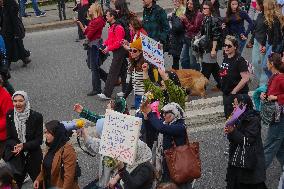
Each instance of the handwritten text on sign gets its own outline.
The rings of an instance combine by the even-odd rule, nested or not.
[[[163,53],[163,49],[161,44],[153,39],[145,35],[141,34],[140,34],[142,41],[142,45],[143,55],[144,59],[148,61],[152,64],[164,70],[165,70]]]
[[[137,143],[139,136],[142,120],[139,118],[119,113],[112,110],[107,110],[105,117],[104,125],[101,140],[99,152],[100,154],[114,158],[115,158],[130,165],[134,163],[136,157]]]

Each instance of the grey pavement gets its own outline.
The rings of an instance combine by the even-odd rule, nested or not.
[[[27,12],[31,14],[33,16],[29,17],[23,18],[23,22],[28,32],[29,31],[33,31],[48,28],[53,28],[65,26],[69,26],[73,24],[72,22],[73,18],[77,16],[77,13],[73,12],[74,2],[69,2],[67,3],[66,4],[66,14],[67,20],[63,21],[60,21],[59,18],[58,13],[57,4],[51,5],[42,6],[41,5],[40,10],[45,11],[47,13],[45,17],[39,17],[39,18],[35,16],[32,8],[27,8]],[[143,9],[142,0],[129,0],[129,9],[134,12],[139,14],[140,16]],[[159,0],[158,3],[162,8],[168,9],[173,8],[173,5],[171,0]]]
[[[85,63],[86,53],[82,48],[82,44],[73,42],[77,35],[77,31],[75,27],[69,28],[29,33],[24,40],[26,47],[32,51],[31,55],[32,61],[27,68],[21,68],[22,63],[18,62],[12,64],[12,77],[11,81],[16,90],[25,90],[30,97],[32,109],[42,113],[44,117],[44,122],[55,119],[62,120],[70,120],[74,118],[78,118],[78,115],[72,111],[73,105],[78,102],[92,111],[103,114],[107,102],[99,100],[98,97],[87,97],[86,95],[91,89],[91,75]],[[227,141],[224,136],[222,131],[223,123],[215,123],[211,125],[200,125],[197,127],[188,129],[192,140],[197,140],[201,142],[202,174],[202,178],[196,182],[195,188],[200,189],[221,189],[225,188],[225,179],[227,159],[223,152],[227,145]],[[83,174],[80,178],[80,187],[84,186],[96,176],[98,159],[89,157],[81,152],[78,152],[80,163],[83,170]],[[270,189],[275,189],[277,184],[280,173],[280,168],[279,164],[274,162],[268,172],[268,178],[267,183]],[[104,63],[103,68],[107,71],[110,64],[110,58]],[[171,63],[169,56],[165,56],[166,67],[169,67]],[[33,188],[30,181],[22,188],[27,189]],[[245,49],[244,56],[250,58],[250,51]],[[133,95],[128,100],[128,104],[133,104]],[[114,92],[120,92],[120,87],[117,87]],[[219,93],[212,93],[207,96],[215,96]],[[219,62],[221,62],[221,52],[219,55]],[[107,32],[103,32],[105,38]]]

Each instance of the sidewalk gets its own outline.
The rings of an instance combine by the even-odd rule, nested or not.
[[[57,4],[38,7],[43,11],[46,11],[46,17],[38,17],[40,18],[35,17],[34,13],[32,8],[28,8],[26,11],[33,16],[22,19],[25,26],[27,32],[31,32],[41,30],[52,29],[71,26],[73,25],[76,26],[73,22],[73,18],[77,16],[77,13],[73,12],[72,10],[74,6],[74,2],[69,2],[67,3],[66,4],[66,14],[67,20],[61,21],[59,21],[58,11],[57,6]],[[143,10],[142,0],[128,0],[130,3],[129,9],[134,12],[138,14],[139,16],[143,16],[141,14]],[[173,5],[171,0],[158,0],[157,3],[159,5],[165,9],[168,10],[173,8]]]

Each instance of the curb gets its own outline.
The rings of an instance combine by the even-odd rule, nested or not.
[[[74,19],[67,19],[69,20],[59,21],[55,21],[46,23],[30,25],[25,26],[26,32],[29,33],[39,31],[50,30],[64,28],[71,27],[75,27],[76,25],[73,20]],[[165,10],[167,13],[173,10],[173,8],[165,8]],[[142,17],[142,13],[144,12],[138,12],[136,13],[138,17]]]

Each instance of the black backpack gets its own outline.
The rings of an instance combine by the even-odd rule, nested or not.
[[[131,38],[129,26],[129,22],[127,18],[123,17],[121,17],[121,18],[117,20],[117,23],[123,27],[125,32],[125,37],[123,38],[129,42],[131,42]]]

